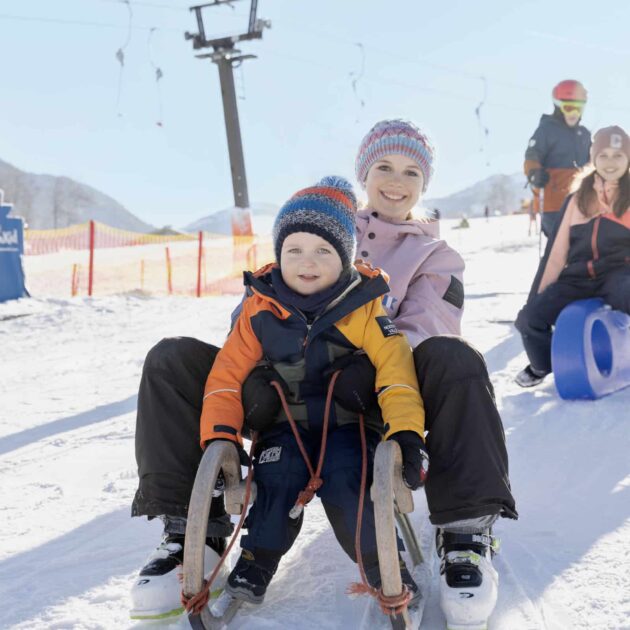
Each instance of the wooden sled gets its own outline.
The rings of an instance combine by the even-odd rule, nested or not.
[[[379,443],[375,453],[374,468],[374,480],[371,490],[371,495],[374,505],[377,543],[383,593],[387,596],[399,596],[402,592],[402,588],[396,532],[397,523],[414,566],[420,565],[424,560],[407,514],[413,511],[413,500],[411,490],[405,486],[402,477],[402,457],[399,445],[394,440]],[[184,550],[183,579],[183,591],[190,596],[200,592],[204,584],[204,551],[208,519],[212,496],[219,470],[223,469],[226,485],[225,493],[226,511],[230,514],[241,514],[244,508],[244,483],[241,477],[241,468],[236,448],[231,442],[212,442],[203,455],[195,480],[190,500]],[[216,603],[205,607],[199,615],[189,615],[190,625],[196,630],[218,630],[225,627],[235,615],[243,602],[232,599],[225,608],[217,607],[222,597]],[[394,630],[401,630],[412,627],[411,615],[406,610],[399,614],[388,617]]]

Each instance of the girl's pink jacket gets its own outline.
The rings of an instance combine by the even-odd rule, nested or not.
[[[367,207],[356,214],[357,238],[357,257],[368,261],[374,266],[383,269],[389,276],[390,293],[383,298],[385,309],[400,331],[406,334],[412,349],[431,336],[442,334],[461,334],[461,320],[463,313],[463,280],[464,262],[459,254],[438,237],[438,225],[436,221],[413,219],[398,223],[392,223],[379,219],[377,213]]]

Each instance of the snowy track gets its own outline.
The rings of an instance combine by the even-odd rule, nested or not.
[[[133,438],[137,389],[144,355],[162,336],[191,335],[220,345],[227,330],[230,311],[239,298],[148,298],[138,294],[95,299],[36,299],[0,304],[0,410],[0,514],[4,517],[0,553],[0,629],[56,629],[187,628],[183,619],[167,624],[132,624],[128,618],[128,590],[134,575],[160,535],[160,523],[128,518],[136,481]],[[490,621],[490,630],[630,629],[629,571],[630,543],[630,389],[596,402],[563,402],[556,395],[552,379],[533,391],[520,390],[511,380],[526,361],[512,322],[525,297],[537,261],[538,237],[527,238],[527,216],[472,220],[470,230],[450,231],[446,221],[443,236],[467,257],[465,336],[486,354],[507,434],[513,488],[521,518],[518,522],[501,521],[495,531],[503,543],[496,564],[500,577],[499,603]],[[337,545],[319,502],[313,501],[297,543],[283,562],[261,609],[244,608],[230,628],[239,630],[357,628],[366,602],[362,599],[349,599],[343,592],[358,574]],[[413,519],[429,560],[435,561],[423,492],[416,492]],[[442,630],[445,621],[439,608],[436,571],[421,630]]]

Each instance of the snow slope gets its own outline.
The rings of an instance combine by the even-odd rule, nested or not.
[[[133,438],[137,388],[145,352],[164,335],[192,335],[219,345],[226,333],[230,311],[239,298],[151,298],[132,294],[96,299],[32,299],[0,304],[0,460],[2,532],[0,555],[0,628],[59,629],[141,628],[128,620],[128,589],[139,566],[160,537],[160,523],[128,517],[136,482]],[[486,356],[506,429],[512,481],[521,520],[500,522],[496,529],[504,544],[496,561],[501,580],[499,602],[490,624],[491,630],[630,629],[629,565],[630,551],[630,472],[629,389],[595,402],[563,402],[556,396],[552,378],[533,391],[519,389],[511,380],[526,360],[511,322],[524,299],[537,261],[538,237],[527,237],[527,216],[471,220],[470,230],[453,230],[454,223],[444,222],[441,235],[463,252],[467,260],[465,334]],[[282,564],[262,607],[245,609],[231,627],[242,630],[357,628],[365,601],[348,599],[343,590],[358,574],[336,543],[317,499],[307,509],[307,519],[299,539]],[[434,557],[423,492],[418,491],[413,518],[430,559]],[[422,626],[423,630],[444,628],[434,583]],[[168,628],[187,628],[187,622],[181,618]],[[145,628],[165,628],[166,624],[148,624]]]

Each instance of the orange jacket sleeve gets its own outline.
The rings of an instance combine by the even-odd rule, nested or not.
[[[242,311],[224,345],[217,355],[205,385],[203,404],[200,425],[200,441],[203,449],[208,440],[220,438],[242,443],[241,432],[244,415],[241,398],[242,384],[256,364],[262,357],[262,347],[252,328],[251,318],[257,309],[257,297],[252,297],[245,300]]]

